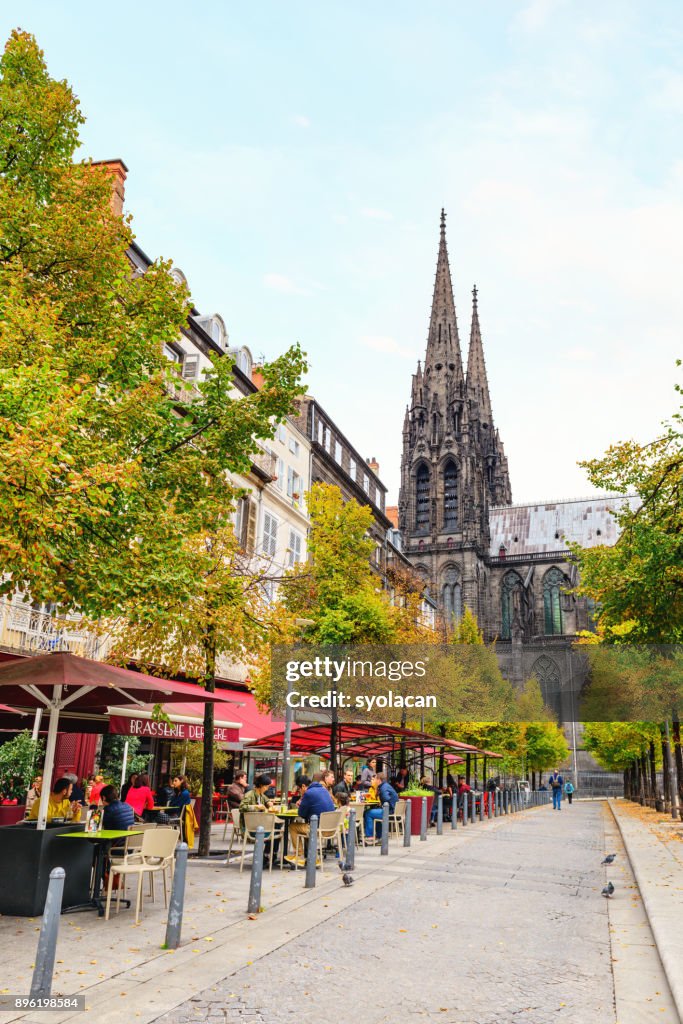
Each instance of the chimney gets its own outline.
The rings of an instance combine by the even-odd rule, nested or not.
[[[113,213],[117,216],[122,216],[125,194],[125,182],[127,177],[128,169],[124,162],[120,159],[92,161],[91,165],[93,168],[98,167],[102,168],[111,177],[112,189],[111,205]]]
[[[366,460],[368,467],[377,475],[379,475],[379,465],[374,456]]]

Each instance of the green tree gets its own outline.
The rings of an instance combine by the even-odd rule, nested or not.
[[[139,737],[113,734],[104,734],[99,760],[99,770],[107,783],[112,783],[119,789],[123,767],[124,753],[126,742],[128,743],[128,751],[126,761],[126,778],[135,773],[144,773],[148,771],[150,758],[148,754],[140,754],[139,749],[141,741]]]
[[[44,752],[44,745],[41,740],[33,741],[30,731],[26,730],[0,745],[0,793],[4,798],[23,800],[39,765]]]
[[[0,562],[3,567],[2,591],[24,590],[34,598],[97,616],[117,612],[133,598],[150,606],[192,587],[192,566],[183,541],[220,522],[235,493],[226,482],[226,472],[248,470],[258,438],[272,435],[272,422],[288,412],[305,365],[298,346],[264,369],[264,387],[244,398],[235,394],[230,360],[218,357],[192,393],[179,398],[177,371],[163,355],[164,344],[177,340],[191,308],[187,292],[174,281],[169,264],[158,260],[144,275],[134,275],[127,254],[132,238],[131,224],[112,211],[110,174],[87,163],[73,163],[82,116],[69,85],[50,78],[42,53],[31,35],[14,31],[0,61],[0,459]]]
[[[565,762],[569,755],[569,749],[563,731],[553,722],[542,721],[526,723],[524,743],[526,760],[528,770],[541,772],[551,770]]]
[[[646,445],[630,441],[613,445],[603,457],[583,463],[592,485],[624,493],[635,493],[640,501],[637,509],[625,506],[615,514],[621,533],[616,545],[588,549],[574,548],[580,570],[580,592],[596,601],[603,640],[609,642],[652,643],[679,643],[683,637],[683,444],[682,417],[680,408],[659,437]]]

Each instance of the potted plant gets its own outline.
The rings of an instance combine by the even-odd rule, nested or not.
[[[410,775],[407,786],[401,793],[399,798],[409,800],[411,804],[411,835],[416,836],[420,835],[421,827],[422,799],[426,797],[427,803],[427,824],[429,824],[432,808],[435,796],[434,792],[423,788],[415,777]]]
[[[0,825],[10,825],[22,820],[24,816],[26,795],[43,753],[42,741],[33,742],[30,731],[26,730],[0,746],[0,793],[2,800],[7,802],[0,805]],[[44,780],[44,784],[49,784],[49,780]]]

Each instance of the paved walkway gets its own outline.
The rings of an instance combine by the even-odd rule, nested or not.
[[[621,1004],[626,1015],[617,1018],[608,902],[599,895],[606,876],[600,862],[608,845],[614,845],[619,836],[605,803],[578,802],[559,813],[543,809],[459,832],[455,843],[446,843],[435,857],[436,838],[413,847],[409,857],[392,865],[388,883],[359,901],[330,912],[327,919],[242,968],[158,1020],[158,1024],[188,1024],[205,1019],[214,1024],[250,1021],[260,1024],[319,1024],[321,1019],[349,1017],[370,1024],[435,1021],[450,1024],[510,1024],[516,1020],[537,1024],[566,1020],[570,1024],[627,1024],[639,1020],[676,1021],[649,931],[643,945],[620,949],[619,964],[624,978],[641,969],[640,997],[648,1015],[640,1017],[628,1000]],[[650,957],[655,966],[643,979],[642,967]]]

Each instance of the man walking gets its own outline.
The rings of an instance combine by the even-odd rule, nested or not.
[[[571,781],[568,780],[564,786],[564,792],[567,797],[569,805],[573,804],[572,803],[572,799],[574,791],[574,787]]]
[[[549,783],[552,791],[553,809],[561,810],[561,804],[564,781],[557,767],[549,778]]]

